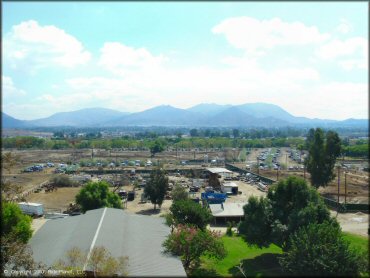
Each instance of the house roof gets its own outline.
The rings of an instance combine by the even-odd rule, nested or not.
[[[209,204],[210,209],[213,216],[216,217],[233,217],[242,216],[244,215],[243,206],[247,203],[227,203],[225,202],[221,204]]]
[[[128,256],[128,276],[187,276],[179,258],[163,254],[163,250],[162,243],[171,230],[164,223],[163,218],[141,215],[132,214],[121,209],[103,208],[89,211],[85,214],[77,216],[73,216],[61,219],[49,220],[37,231],[30,241],[33,252],[34,260],[42,262],[50,266],[54,264],[58,259],[65,258],[65,253],[73,247],[77,247],[84,251],[88,251],[93,247],[103,246],[109,250],[113,257]]]
[[[219,173],[231,173],[233,172],[224,168],[219,168],[215,167],[213,168],[206,168],[208,171],[214,174]]]

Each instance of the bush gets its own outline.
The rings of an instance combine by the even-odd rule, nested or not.
[[[51,181],[54,185],[54,186],[61,187],[70,187],[77,186],[78,184],[78,183],[71,180],[68,175],[57,175],[52,178]]]
[[[228,225],[226,233],[227,236],[232,237],[233,235],[232,226],[233,228],[233,223],[232,222],[228,222]]]
[[[166,252],[177,256],[181,256],[182,261],[185,269],[188,270],[196,268],[200,262],[200,256],[205,255],[218,259],[223,259],[226,255],[226,250],[222,241],[220,238],[220,234],[212,231],[204,230],[200,230],[193,226],[178,225],[172,234],[171,233],[163,244]]]
[[[2,202],[1,233],[2,237],[6,236],[10,236],[16,238],[22,242],[26,244],[32,236],[32,232],[31,225],[32,219],[30,216],[23,214],[23,213],[17,204],[8,202]]]

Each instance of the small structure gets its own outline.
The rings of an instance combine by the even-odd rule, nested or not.
[[[135,198],[135,191],[129,191],[127,195],[127,201],[133,201]]]
[[[228,170],[225,168],[211,167],[213,168],[206,168],[206,169],[210,174],[211,175],[215,175],[220,176],[224,178],[231,178],[233,173],[232,171]]]
[[[215,224],[217,224],[217,221],[226,223],[226,222],[230,221],[240,222],[244,216],[244,212],[243,207],[248,203],[228,203],[224,202],[224,203],[213,204],[209,204],[209,207],[214,218]]]
[[[238,193],[238,185],[236,183],[232,182],[224,182],[226,183],[222,183],[221,188],[222,192],[228,194],[237,195]]]
[[[202,193],[201,194],[201,198],[204,204],[220,204],[226,201],[227,195],[222,193],[204,192]]]
[[[221,188],[221,183],[220,179],[231,179],[233,172],[224,168],[221,168],[213,167],[211,168],[206,168],[206,172],[207,172],[209,177],[208,181],[209,185],[210,186],[217,190],[220,190]]]
[[[31,215],[41,216],[45,213],[44,212],[43,204],[36,203],[20,202],[21,203],[17,203],[24,214]]]

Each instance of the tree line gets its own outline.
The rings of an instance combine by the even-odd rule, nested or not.
[[[2,143],[2,147],[7,149],[11,148],[22,149],[28,149],[32,148],[37,149],[67,149],[71,148],[84,149],[90,148],[103,149],[116,149],[125,148],[142,149],[149,150],[155,142],[166,148],[168,147],[181,149],[198,148],[208,149],[211,148],[254,148],[277,147],[288,147],[295,145],[304,144],[304,138],[274,138],[252,139],[236,139],[219,137],[213,138],[169,138],[143,139],[126,138],[98,139],[73,139],[59,139],[39,138],[27,136],[18,136],[20,137],[3,138]]]

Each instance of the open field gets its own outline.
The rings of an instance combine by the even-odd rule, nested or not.
[[[31,194],[26,198],[28,202],[40,203],[44,205],[44,210],[56,210],[61,212],[67,209],[70,203],[75,203],[75,197],[79,191],[80,191],[81,187],[60,187],[55,191],[47,193],[43,191],[36,193]]]
[[[280,269],[277,259],[282,252],[281,248],[273,244],[266,248],[261,248],[248,246],[241,237],[234,236],[234,237],[223,236],[222,239],[228,252],[227,257],[220,261],[204,257],[202,259],[202,263],[199,276],[207,276],[207,274],[211,277],[227,277],[234,276],[243,277],[237,267],[242,260],[247,269],[246,273],[247,277],[260,275],[271,276],[271,275],[280,276],[283,274]]]
[[[222,239],[228,252],[227,257],[219,261],[206,257],[202,257],[201,268],[194,273],[194,276],[209,277],[243,277],[238,268],[241,261],[245,267],[245,271],[246,277],[265,276],[287,276],[287,274],[282,272],[278,261],[278,257],[281,256],[282,252],[281,248],[273,244],[272,244],[267,248],[259,248],[254,246],[250,246],[239,236],[228,237],[223,235]],[[344,237],[349,243],[352,248],[366,252],[368,252],[368,247],[369,241],[367,237],[360,236],[349,233],[344,233]]]

